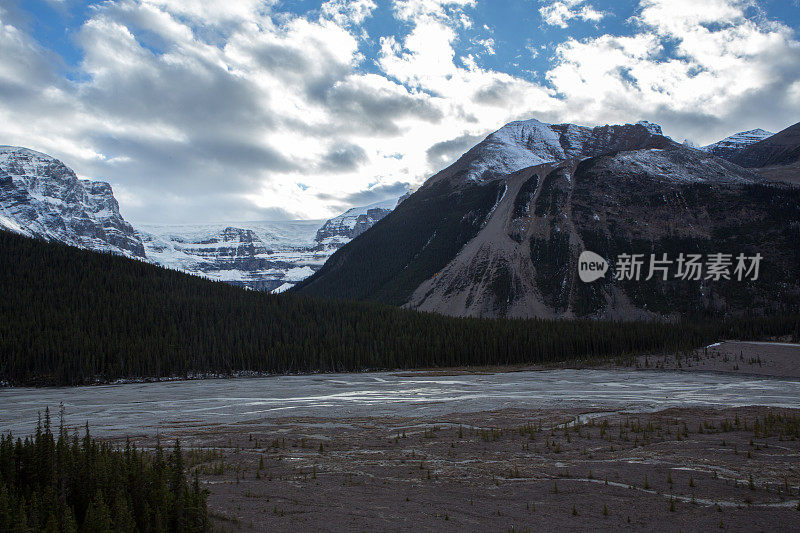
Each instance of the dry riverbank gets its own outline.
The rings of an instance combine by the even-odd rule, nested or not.
[[[497,531],[522,530],[551,531],[611,529],[695,531],[721,528],[728,531],[790,530],[798,519],[798,492],[800,488],[800,410],[752,407],[732,409],[670,409],[653,413],[586,413],[576,424],[576,410],[530,411],[508,410],[423,418],[283,419],[198,429],[167,428],[162,438],[181,437],[185,449],[196,448],[188,460],[210,492],[209,505],[218,526],[231,531],[366,530]]]

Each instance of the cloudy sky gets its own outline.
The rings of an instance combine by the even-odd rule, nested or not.
[[[0,0],[0,144],[21,145],[55,155],[84,177],[111,181],[125,217],[134,222],[204,222],[328,217],[347,208],[397,196],[451,162],[487,134],[512,120],[534,117],[547,122],[572,122],[589,126],[647,120],[660,123],[668,136],[704,145],[735,132],[760,127],[774,132],[800,120],[800,10],[797,0],[335,0],[325,2],[265,0]]]

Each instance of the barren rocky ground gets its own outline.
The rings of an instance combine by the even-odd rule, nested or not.
[[[756,375],[773,377],[800,378],[800,344],[733,341],[721,341],[689,355],[641,356],[634,364],[640,368],[703,372],[722,372],[746,375]]]
[[[800,515],[800,404],[797,409],[761,407],[713,408],[673,408],[652,412],[616,412],[567,409],[533,410],[512,409],[418,417],[292,417],[200,426],[172,425],[161,432],[162,441],[180,438],[190,465],[210,492],[209,505],[216,528],[223,531],[593,531],[598,530],[721,531],[796,531]],[[641,368],[753,374],[790,379],[800,378],[800,345],[723,342],[690,355],[642,358],[634,363]],[[145,437],[138,445],[154,446],[154,438]]]
[[[426,420],[407,418],[295,419],[209,428],[201,433],[174,428],[161,438],[180,436],[192,466],[211,493],[208,504],[219,529],[231,531],[381,531],[416,530],[551,531],[613,529],[687,531],[719,529],[730,531],[794,531],[800,517],[800,410],[749,407],[733,409],[671,409],[649,414],[625,413],[590,413],[576,419],[576,412],[505,411],[452,415]]]

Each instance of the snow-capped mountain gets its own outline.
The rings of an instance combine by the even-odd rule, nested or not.
[[[0,146],[0,227],[25,235],[63,242],[70,245],[94,250],[112,252],[132,257],[144,258],[145,252],[141,241],[130,224],[120,215],[119,206],[108,183],[97,181],[79,180],[73,171],[60,161],[48,155],[21,147]]]
[[[746,168],[755,168],[797,165],[800,161],[800,122],[788,127],[774,135],[746,147],[732,159],[733,162]]]
[[[401,197],[350,209],[344,213],[325,222],[318,230],[315,240],[322,247],[337,249],[370,228],[393,210],[406,196]]]
[[[715,143],[699,148],[702,150],[722,158],[729,160],[749,146],[765,139],[775,134],[762,129],[755,129],[737,133]]]
[[[369,228],[391,211],[401,199],[393,199],[367,206],[353,208],[342,214],[329,220],[263,221],[228,224],[171,225],[141,224],[137,229],[145,248],[148,260],[164,266],[249,288],[282,293],[317,271],[336,250]]]
[[[143,224],[134,229],[119,213],[119,206],[108,183],[78,179],[73,171],[60,161],[48,155],[21,147],[0,146],[0,229],[98,251],[106,251],[147,260],[163,266],[254,289],[281,292],[290,288],[319,269],[332,253],[381,219],[397,205],[398,199],[352,209],[328,221],[317,220],[181,225]]]
[[[317,273],[296,285],[297,292],[313,296],[376,301],[455,316],[644,319],[700,313],[732,314],[780,309],[800,297],[800,213],[797,209],[800,191],[780,185],[774,186],[756,172],[664,137],[657,125],[646,123],[590,128],[567,124],[553,125],[531,120],[507,124],[468,151],[455,163],[428,179],[417,191],[371,229],[337,251]],[[614,280],[615,260],[623,254],[639,254],[646,259],[652,254],[667,253],[673,261],[680,253],[760,255],[768,260],[757,283],[710,282],[700,278],[690,281],[648,277],[645,263],[640,283]],[[585,249],[602,255],[612,273],[592,284],[578,279],[577,260]],[[765,144],[758,152],[771,161],[793,161],[796,136],[788,129],[780,143]]]
[[[644,121],[635,124],[607,125],[593,128],[571,124],[548,124],[535,119],[509,123],[491,134],[461,157],[455,164],[435,176],[429,183],[457,174],[459,178],[477,182],[485,182],[532,166],[561,161],[582,159],[613,151],[647,147],[658,148],[669,140],[662,136],[660,126]]]
[[[285,285],[291,286],[311,274],[321,266],[332,252],[317,250],[314,238],[322,220],[308,220],[304,221],[286,221],[238,223],[234,226],[223,224],[169,225],[146,224],[139,225],[137,230],[144,244],[148,260],[166,267],[184,271],[221,281],[258,290],[272,290]]]

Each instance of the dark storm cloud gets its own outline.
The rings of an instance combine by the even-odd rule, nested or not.
[[[197,221],[211,223],[231,223],[258,220],[287,220],[296,218],[296,213],[276,207],[260,208],[239,195],[225,192],[219,189],[202,194],[195,193],[187,194],[162,192],[156,189],[134,185],[134,189],[123,191],[115,187],[115,195],[124,197],[125,192],[133,192],[147,207],[137,219],[137,223],[184,223],[188,221]],[[127,216],[126,209],[121,206],[123,216]],[[202,218],[197,217],[195,213],[203,213]]]
[[[216,190],[227,192],[242,193],[253,191],[260,183],[260,172],[267,170],[278,171],[295,170],[299,167],[275,151],[246,139],[194,139],[190,142],[163,140],[101,137],[94,139],[97,146],[112,158],[117,154],[135,161],[135,165],[121,164],[115,167],[115,175],[130,183],[136,183],[141,186],[146,184],[168,193],[188,195]],[[97,162],[97,172],[103,173],[103,162]]]
[[[511,84],[500,80],[495,80],[489,85],[481,88],[474,93],[473,98],[474,102],[487,105],[498,106],[507,106],[511,92]]]

